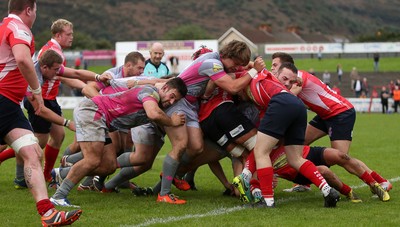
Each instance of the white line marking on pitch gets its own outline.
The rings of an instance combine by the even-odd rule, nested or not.
[[[223,215],[233,212],[239,211],[245,209],[247,209],[241,206],[234,206],[236,207],[226,208],[219,208],[203,214],[193,214],[181,216],[162,218],[153,218],[149,220],[139,224],[135,225],[122,225],[122,227],[141,227],[148,226],[156,224],[165,224],[167,223],[179,221],[187,219],[200,218],[212,216]],[[288,202],[301,200],[306,198],[308,197],[301,197],[303,198],[295,197],[290,197],[288,198],[278,199],[278,203],[280,204]],[[360,184],[362,185],[355,186],[351,186],[353,189],[365,187],[368,185],[364,184]],[[389,179],[390,182],[396,182],[400,180],[400,176],[395,178]]]

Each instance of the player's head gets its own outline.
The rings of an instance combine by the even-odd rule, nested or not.
[[[37,8],[36,4],[36,0],[9,0],[8,5],[8,12],[14,14],[18,15],[28,27],[32,28],[33,25],[36,19],[36,12]]]
[[[71,47],[73,40],[73,25],[70,21],[63,19],[58,19],[52,23],[51,28],[52,37],[59,43],[62,48],[67,48]]]
[[[43,53],[39,59],[40,70],[44,79],[51,79],[55,77],[61,66],[63,62],[63,59],[56,51],[49,49]]]
[[[167,82],[163,86],[159,91],[160,97],[160,103],[162,107],[162,108],[166,108],[170,106],[176,102],[177,101],[186,96],[187,92],[187,87],[183,80],[178,77],[174,77],[176,78],[171,79]]]
[[[289,62],[283,62],[278,69],[276,77],[286,88],[291,89],[292,85],[297,82],[297,75],[298,71],[296,67],[293,63]]]
[[[150,54],[150,61],[155,65],[160,65],[162,59],[164,55],[164,49],[162,44],[158,42],[154,43],[153,43],[151,47],[149,52]]]
[[[138,76],[143,73],[144,68],[145,64],[145,59],[142,54],[136,51],[132,52],[131,52],[127,55],[126,55],[124,63],[124,77],[127,77]]]
[[[194,52],[192,56],[192,60],[195,60],[202,55],[206,53],[213,52],[213,50],[209,48],[204,45],[201,45],[199,49],[195,52]]]
[[[282,52],[275,52],[272,56],[271,69],[271,73],[276,76],[277,72],[279,69],[282,63],[287,62],[294,64],[294,62],[293,58],[289,54]]]
[[[232,41],[225,45],[219,52],[221,58],[221,62],[223,63],[225,71],[228,72],[233,72],[237,71],[238,67],[241,66],[247,66],[250,60],[251,54],[251,52],[248,46],[244,42],[235,40],[232,40]]]

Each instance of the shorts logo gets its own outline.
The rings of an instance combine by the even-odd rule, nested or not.
[[[226,142],[227,144],[228,140],[228,139],[226,135],[223,135],[217,142],[220,146],[224,146]]]
[[[223,67],[219,64],[215,64],[214,62],[213,67],[213,72],[218,72],[223,70]]]
[[[232,137],[234,138],[235,137],[240,134],[240,133],[244,131],[244,127],[241,125],[238,126],[229,132],[231,136]]]

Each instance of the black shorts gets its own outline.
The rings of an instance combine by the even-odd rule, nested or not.
[[[340,140],[345,140],[352,141],[352,135],[355,122],[356,118],[356,113],[354,108],[348,110],[330,118],[324,120],[317,115],[309,123],[310,125],[320,130],[325,132],[329,137],[331,141]]]
[[[272,97],[268,105],[267,110],[261,122],[258,130],[263,133],[273,137],[280,140],[284,138],[284,145],[304,145],[305,132],[307,123],[307,114],[305,106],[303,102],[298,98],[292,94],[287,92],[282,92]]]
[[[325,151],[326,147],[310,147],[310,149],[309,153],[306,158],[306,159],[310,161],[316,166],[323,165],[329,167],[326,163],[323,156]],[[312,184],[312,182],[304,176],[303,175],[299,173],[293,181],[293,182],[298,184],[305,185]]]
[[[17,104],[5,97],[1,95],[0,96],[0,144],[5,144],[4,137],[12,130],[16,128],[20,128],[25,129],[32,131],[32,128],[29,122],[26,118],[22,110],[20,105]]]
[[[220,105],[212,111],[210,115],[204,120],[200,124],[201,128],[206,136],[212,141],[215,142],[225,149],[229,143],[231,143],[237,138],[241,137],[255,128],[248,118],[243,115],[236,107],[234,103],[227,102]]]
[[[35,133],[41,133],[46,134],[50,132],[51,127],[52,123],[43,118],[39,116],[35,115],[33,106],[29,102],[25,97],[24,102],[24,107],[27,109],[28,113],[29,120]],[[57,100],[44,100],[44,105],[49,109],[60,116],[62,116],[62,113],[61,108],[58,103]]]

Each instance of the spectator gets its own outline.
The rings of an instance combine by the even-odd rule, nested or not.
[[[178,71],[179,60],[178,57],[174,56],[172,56],[169,58],[170,62],[172,71],[172,74],[176,74],[180,73]]]
[[[353,85],[353,89],[355,93],[355,97],[358,98],[361,96],[362,90],[362,83],[359,76],[358,76]]]
[[[373,54],[374,66],[374,71],[377,72],[379,71],[379,61],[380,57],[379,53],[375,53]]]
[[[350,72],[351,86],[351,90],[354,90],[355,81],[357,80],[359,76],[358,77],[358,72],[356,67],[353,67],[351,73]]]
[[[342,80],[343,72],[343,70],[341,64],[338,64],[337,67],[337,73],[339,84],[340,85]]]
[[[396,84],[395,89],[393,92],[394,108],[394,112],[397,113],[397,109],[400,103],[400,94],[399,85],[398,87]]]
[[[393,97],[393,92],[395,89],[396,84],[395,84],[393,80],[392,79],[389,83],[388,87],[389,87],[390,96]]]
[[[323,60],[322,59],[322,47],[320,47],[318,52],[317,55],[319,61]]]
[[[322,80],[324,84],[325,83],[328,87],[330,85],[331,75],[328,71],[329,70],[325,70],[322,76]]]
[[[81,58],[79,57],[78,56],[75,60],[75,69],[80,69],[81,63]]]
[[[366,77],[364,77],[362,81],[361,88],[362,92],[364,92],[366,97],[369,97],[369,87],[368,82]]]
[[[390,96],[390,95],[386,87],[387,86],[382,86],[381,92],[380,95],[382,107],[382,113],[388,113],[388,100]]]
[[[309,71],[309,73],[315,76],[316,76],[316,74],[313,68],[310,68]]]

